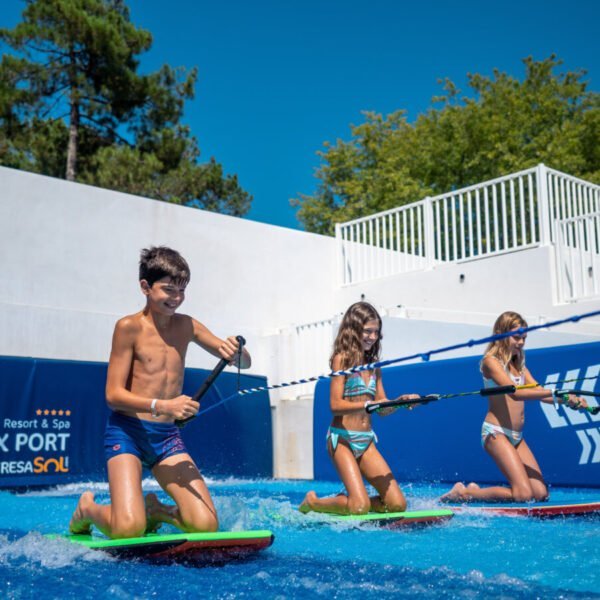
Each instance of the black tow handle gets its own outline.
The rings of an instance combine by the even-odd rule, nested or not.
[[[215,380],[223,370],[223,369],[229,365],[230,361],[222,358],[200,386],[196,393],[192,396],[192,400],[199,402],[202,397],[204,396]],[[185,419],[175,420],[175,424],[180,428],[183,428],[187,423],[196,418],[196,414]],[[239,334],[236,338],[239,344],[238,353],[241,359],[242,350],[246,342],[245,338]]]

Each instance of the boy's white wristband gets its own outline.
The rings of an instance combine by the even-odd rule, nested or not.
[[[151,403],[151,414],[153,418],[158,418],[159,416],[156,409],[157,399],[153,399]]]

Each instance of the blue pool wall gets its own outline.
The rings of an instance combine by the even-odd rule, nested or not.
[[[109,411],[104,396],[107,364],[98,362],[66,361],[2,356],[0,360],[0,488],[48,486],[76,481],[100,480],[106,477],[103,441],[104,428]],[[268,394],[263,392],[229,401],[189,423],[181,432],[187,447],[203,474],[247,477],[271,477],[273,461],[271,417]],[[223,371],[201,401],[201,408],[207,408],[238,390],[238,372]],[[210,372],[202,369],[186,369],[183,392],[192,395]],[[266,386],[266,377],[239,374],[239,388]]]
[[[480,436],[481,425],[487,411],[487,399],[480,396],[469,396],[461,398],[443,399],[411,410],[399,410],[389,417],[373,416],[373,427],[379,439],[378,447],[399,481],[472,481],[487,483],[502,481],[502,476],[492,460],[482,448]],[[556,485],[600,487],[600,416],[559,407],[558,412],[549,404],[544,411],[540,402],[533,401],[526,404],[525,439],[535,455],[547,483]],[[392,398],[405,393],[442,394],[478,390],[482,385],[478,356],[387,367],[382,370],[387,397]],[[597,376],[600,370],[600,342],[588,343],[526,351],[527,365],[536,380],[542,383],[571,378]],[[333,480],[339,478],[326,451],[325,435],[331,420],[329,404],[329,380],[321,380],[316,387],[314,407],[314,479]],[[568,384],[571,388],[584,386],[589,391],[600,391],[600,386],[596,379]],[[596,399],[588,398],[589,404],[597,404]]]

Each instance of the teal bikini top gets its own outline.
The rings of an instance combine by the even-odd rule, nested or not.
[[[375,373],[372,373],[369,380],[368,385],[365,382],[360,373],[355,373],[348,376],[345,382],[343,396],[346,397],[354,397],[364,395],[370,395],[375,397],[376,393],[376,380]]]

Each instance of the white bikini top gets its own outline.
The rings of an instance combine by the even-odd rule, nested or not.
[[[525,385],[525,375],[522,373],[518,375],[514,375],[503,365],[505,371],[515,385]],[[484,388],[498,387],[498,385],[493,379],[484,377],[483,376]],[[498,362],[501,362],[498,358]]]
[[[523,374],[517,375],[512,375],[510,372],[506,372],[515,385],[524,385],[525,381],[525,377]],[[484,387],[485,388],[498,387],[498,384],[492,379],[483,377]]]

